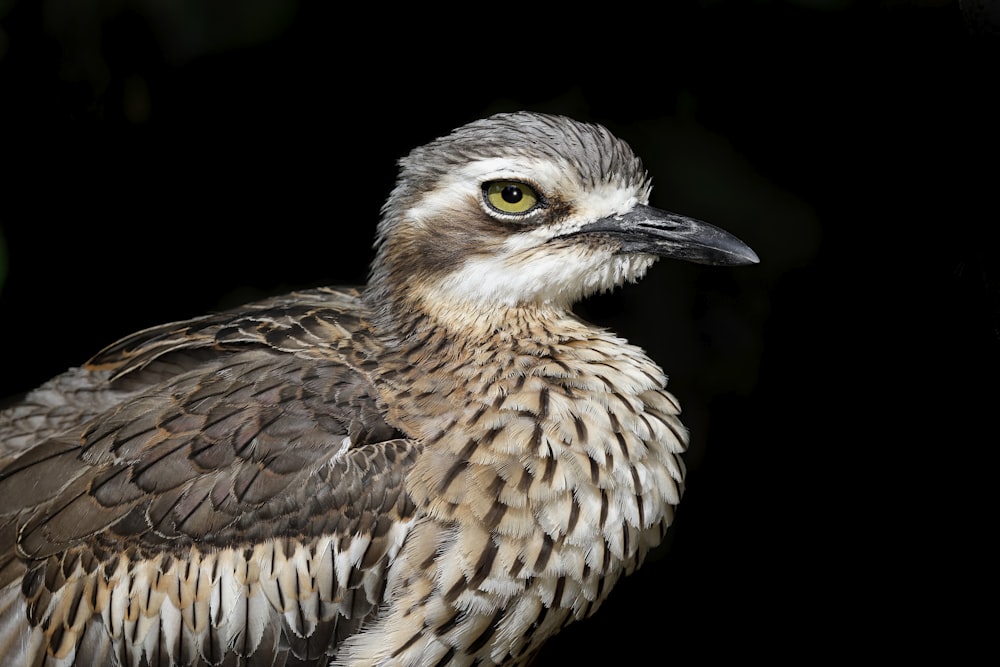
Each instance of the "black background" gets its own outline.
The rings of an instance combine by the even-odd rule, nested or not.
[[[396,158],[458,125],[491,112],[523,108],[561,113],[606,124],[633,145],[654,177],[653,205],[712,221],[744,238],[762,257],[757,268],[712,269],[661,261],[641,283],[580,304],[580,313],[644,346],[668,371],[693,433],[688,491],[667,543],[639,573],[623,581],[596,618],[570,627],[547,648],[542,661],[690,663],[728,657],[812,661],[832,656],[962,656],[990,626],[966,602],[991,595],[995,491],[990,454],[995,450],[1000,318],[997,260],[998,117],[997,21],[991,3],[836,1],[622,3],[542,10],[526,4],[448,10],[278,2],[21,2],[0,3],[1,232],[6,241],[6,279],[0,288],[0,397],[25,391],[135,329],[298,287],[364,281],[379,207],[393,184]]]

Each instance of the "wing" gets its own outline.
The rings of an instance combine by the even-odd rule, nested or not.
[[[125,337],[101,351],[82,368],[73,369],[49,381],[0,413],[0,462],[88,421],[132,396],[195,367],[200,359],[211,361],[216,354],[239,349],[239,344],[260,345],[274,350],[308,355],[340,349],[346,363],[351,358],[366,363],[360,354],[366,352],[363,335],[352,341],[354,334],[363,330],[362,320],[366,314],[356,289],[319,288],[266,299],[228,311],[150,328]]]
[[[414,507],[403,489],[403,478],[418,452],[417,445],[384,421],[376,392],[363,369],[373,356],[356,292],[319,290],[261,302],[241,310],[146,330],[109,347],[85,366],[49,383],[0,418],[0,435],[22,453],[0,470],[0,652],[13,664],[104,664],[111,654],[122,664],[281,664],[288,649],[301,660],[318,664],[377,610],[384,591],[387,568],[413,523]]]

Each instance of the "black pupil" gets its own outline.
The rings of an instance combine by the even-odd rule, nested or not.
[[[515,185],[506,185],[501,192],[502,199],[508,203],[514,204],[519,202],[523,198],[523,194],[520,188]]]

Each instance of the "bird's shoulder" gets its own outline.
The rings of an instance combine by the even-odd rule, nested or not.
[[[117,405],[155,387],[167,387],[183,375],[209,372],[215,365],[238,352],[258,352],[264,364],[286,354],[323,357],[344,367],[342,373],[350,375],[353,364],[364,365],[373,355],[369,339],[363,334],[367,312],[358,289],[324,287],[271,297],[220,312],[154,326],[129,334],[101,350],[82,366],[71,368],[9,404],[0,413],[0,463],[79,424],[92,420]]]
[[[90,371],[109,370],[119,377],[144,368],[151,362],[173,352],[208,348],[221,349],[242,345],[262,345],[277,351],[317,355],[329,350],[344,350],[364,327],[363,322],[371,315],[357,287],[321,287],[271,297],[216,313],[147,328],[124,337],[103,349],[87,362],[86,367]]]

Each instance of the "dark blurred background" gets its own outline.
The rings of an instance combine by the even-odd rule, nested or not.
[[[711,221],[745,239],[762,257],[759,267],[718,270],[661,261],[641,283],[582,303],[578,312],[644,346],[668,371],[693,433],[687,494],[667,543],[639,573],[625,580],[595,619],[572,626],[546,650],[541,664],[694,663],[733,657],[810,662],[829,657],[960,657],[994,628],[965,602],[995,594],[995,467],[1000,349],[998,32],[996,2],[803,0],[685,0],[646,6],[578,3],[566,9],[488,3],[485,9],[345,5],[302,1],[0,0],[0,380],[0,397],[25,391],[133,330],[298,287],[364,281],[380,205],[392,186],[398,157],[464,122],[498,111],[528,108],[604,123],[634,146],[654,178],[654,205]]]

